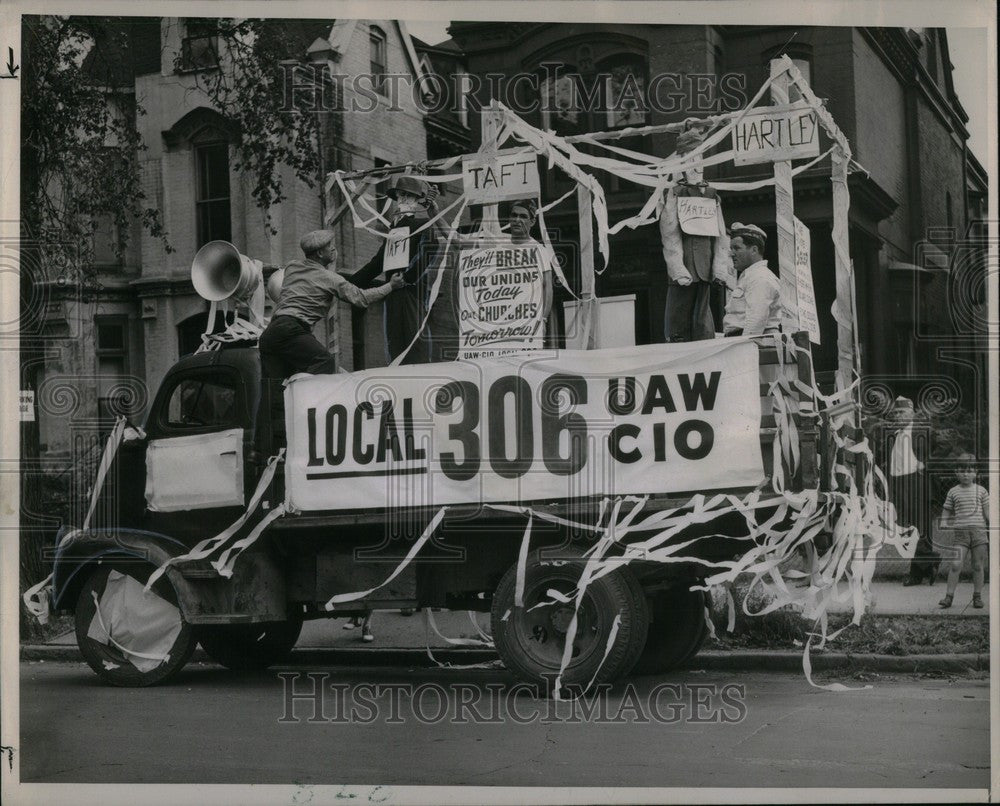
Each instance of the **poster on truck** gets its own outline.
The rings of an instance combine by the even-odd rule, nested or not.
[[[284,391],[288,442],[285,470],[287,503],[296,511],[320,511],[538,500],[633,494],[680,493],[756,485],[763,480],[757,346],[747,341],[722,340],[540,355],[397,367],[335,375],[295,375]]]

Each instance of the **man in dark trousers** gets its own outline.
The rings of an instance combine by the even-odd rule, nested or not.
[[[311,332],[317,321],[326,316],[335,300],[341,299],[363,308],[386,297],[394,290],[402,287],[403,281],[399,276],[376,288],[362,290],[336,272],[337,250],[333,243],[334,233],[328,230],[317,230],[306,234],[299,242],[305,259],[292,261],[285,267],[280,296],[270,322],[261,336],[259,342],[264,378],[285,379],[296,373],[330,374],[336,372],[335,359]]]
[[[387,361],[393,360],[407,349],[420,329],[425,313],[429,281],[434,275],[432,270],[438,261],[438,236],[434,226],[413,233],[428,221],[428,208],[432,213],[436,210],[427,183],[410,176],[398,176],[387,194],[396,204],[388,236],[374,256],[351,276],[351,280],[360,288],[368,288],[380,275],[388,279],[401,277],[404,284],[402,290],[386,299],[384,305],[384,320]],[[400,362],[406,365],[429,362],[429,338],[421,338]]]

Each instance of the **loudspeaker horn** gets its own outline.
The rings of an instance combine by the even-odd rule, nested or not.
[[[220,301],[232,298],[246,301],[263,282],[262,262],[242,255],[232,243],[222,240],[216,240],[207,243],[199,249],[192,263],[191,278],[196,292],[203,298],[209,301]]]

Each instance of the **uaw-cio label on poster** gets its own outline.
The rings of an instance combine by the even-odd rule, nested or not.
[[[537,245],[497,245],[461,251],[459,257],[459,357],[464,359],[496,357],[544,347],[543,284],[541,247]]]
[[[531,501],[601,496],[677,493],[755,486],[763,480],[757,347],[752,342],[720,340],[583,351],[540,352],[471,362],[463,361],[398,367],[333,375],[295,375],[284,390],[288,441],[285,470],[287,504],[294,510],[310,511],[395,508],[452,504]]]

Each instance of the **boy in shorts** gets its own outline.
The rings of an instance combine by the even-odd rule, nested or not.
[[[982,592],[985,566],[988,554],[988,491],[976,482],[976,458],[967,452],[959,456],[957,475],[959,483],[950,489],[943,507],[942,528],[951,531],[954,554],[950,563],[946,594],[939,604],[942,609],[951,607],[965,555],[971,551],[974,589],[972,604],[974,608],[983,608]]]

